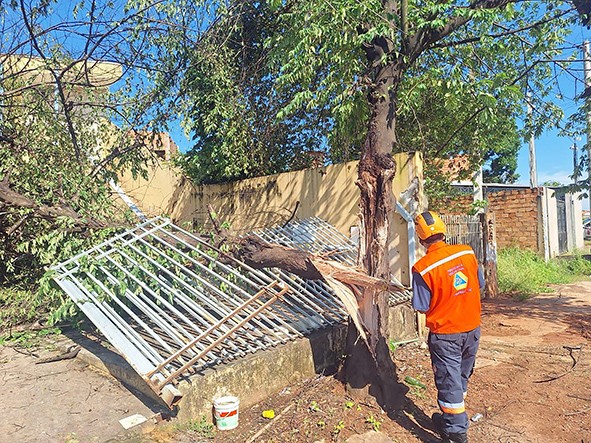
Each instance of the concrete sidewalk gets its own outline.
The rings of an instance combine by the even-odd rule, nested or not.
[[[18,351],[9,347],[0,347],[0,377],[2,389],[3,416],[0,422],[0,442],[55,443],[101,443],[108,439],[127,432],[118,421],[135,414],[140,414],[146,417],[152,417],[158,410],[158,406],[144,399],[140,394],[136,395],[112,377],[108,377],[78,358],[39,364],[34,364],[40,360],[32,355],[32,351]],[[40,358],[61,354],[60,348],[56,347],[45,350],[37,351]],[[60,340],[61,344],[72,343],[67,340]]]

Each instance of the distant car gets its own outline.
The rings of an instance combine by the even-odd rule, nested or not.
[[[584,239],[587,240],[591,239],[591,220],[586,220],[583,225],[584,233]]]

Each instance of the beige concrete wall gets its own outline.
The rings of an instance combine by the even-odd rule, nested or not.
[[[67,65],[68,69],[62,79],[65,83],[88,82],[89,86],[106,88],[112,85],[122,77],[123,73],[122,66],[117,63],[102,61],[91,61],[86,60],[77,62],[72,65]],[[5,76],[13,75],[21,81],[31,85],[55,85],[55,79],[51,71],[46,68],[47,61],[38,57],[32,57],[25,55],[8,55],[2,57],[0,62]],[[67,66],[53,66],[52,68],[59,72]]]
[[[126,193],[141,210],[149,217],[164,215],[172,218],[176,207],[181,207],[186,206],[186,199],[190,196],[191,190],[190,182],[183,178],[179,171],[166,162],[162,162],[157,165],[150,168],[148,174],[148,178],[144,179],[140,177],[133,178],[130,172],[125,173],[119,180],[120,185]],[[187,221],[191,222],[191,217],[179,217],[177,213],[175,220],[176,222],[183,223]]]
[[[352,227],[358,227],[359,191],[355,183],[357,179],[357,161],[320,168],[315,168],[221,184],[196,186],[185,179],[172,167],[164,163],[152,169],[147,180],[133,179],[129,176],[122,177],[120,184],[126,192],[148,216],[167,214],[178,225],[190,224],[195,228],[209,225],[208,206],[213,207],[220,220],[230,222],[233,231],[240,233],[286,222],[297,208],[296,215],[300,218],[317,216],[334,225],[339,231],[348,236]],[[392,241],[390,245],[391,268],[395,276],[404,283],[409,284],[407,223],[397,214],[392,227]],[[420,154],[396,154],[397,171],[393,184],[393,190],[396,196],[408,188],[413,179],[420,184],[417,191],[418,197],[422,198],[422,159]]]
[[[195,188],[192,201],[193,212],[192,217],[196,225],[208,225],[207,205],[211,205],[219,213],[221,218],[231,223],[234,230],[245,231],[269,226],[287,221],[299,202],[296,215],[300,218],[317,216],[329,222],[342,232],[348,234],[351,227],[357,225],[358,199],[358,190],[354,183],[357,176],[356,163],[352,162],[321,168],[315,168],[217,185],[202,185]]]

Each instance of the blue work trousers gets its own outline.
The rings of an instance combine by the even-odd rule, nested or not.
[[[444,334],[430,333],[428,341],[435,381],[438,392],[438,404],[443,413],[444,429],[447,433],[465,433],[468,428],[468,418],[465,410],[464,399],[467,392],[468,381],[473,372],[480,336],[480,327],[471,331],[462,333]]]

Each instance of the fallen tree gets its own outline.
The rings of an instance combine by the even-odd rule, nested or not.
[[[332,260],[327,256],[320,256],[305,251],[267,242],[255,235],[240,238],[233,252],[236,257],[248,265],[256,269],[271,268],[278,268],[308,280],[324,280],[333,290],[343,303],[348,312],[359,335],[367,346],[367,350],[376,358],[370,345],[371,332],[364,323],[359,307],[359,303],[363,298],[363,291],[370,289],[378,291],[395,292],[404,292],[410,289],[391,281],[370,276],[360,268],[355,266],[347,266],[339,262]]]

